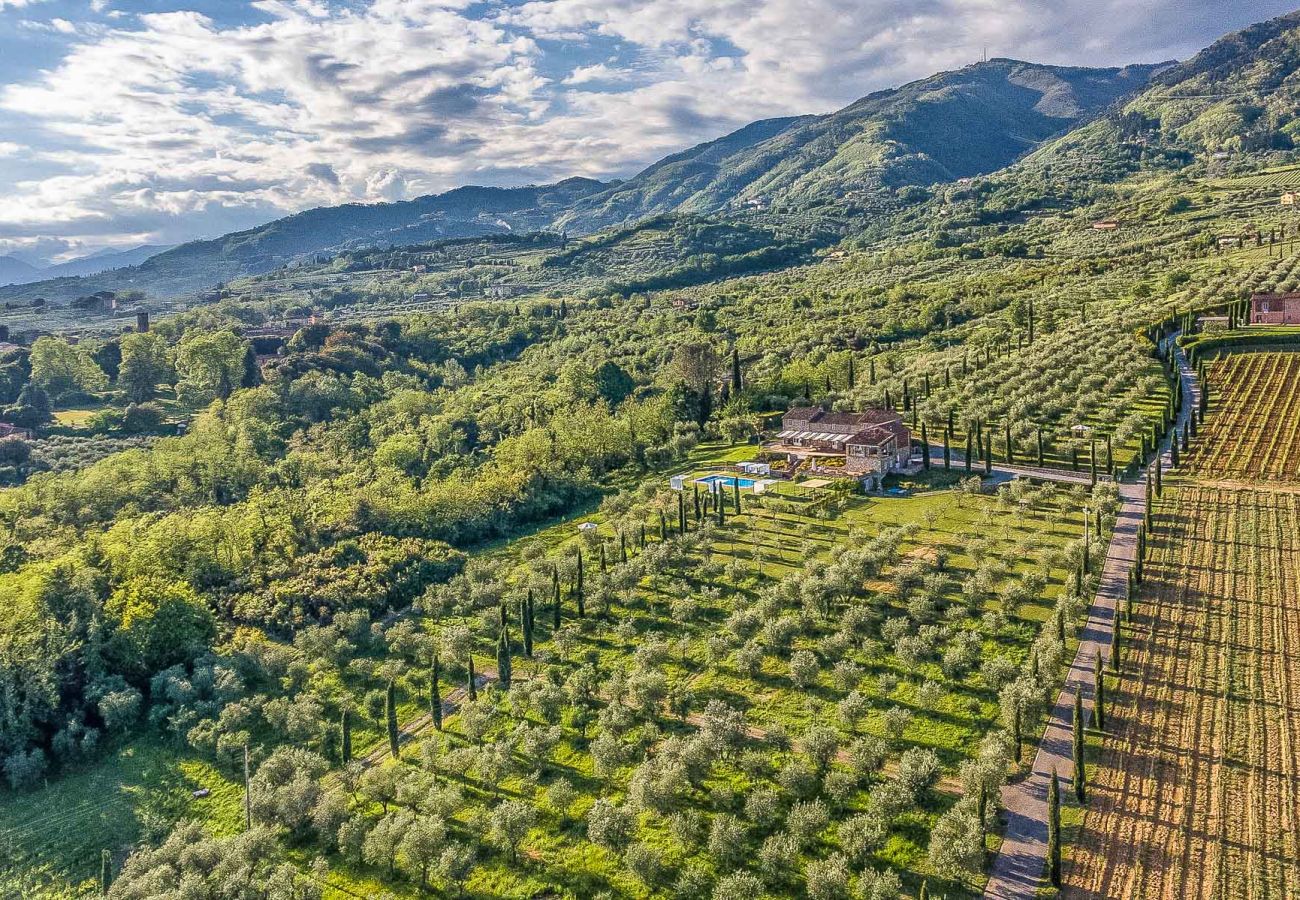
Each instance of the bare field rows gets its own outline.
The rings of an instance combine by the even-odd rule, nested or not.
[[[1086,826],[1067,868],[1063,897],[1150,898],[1277,898],[1300,896],[1300,602],[1295,575],[1300,569],[1300,494],[1225,489],[1192,484],[1169,491],[1158,507],[1159,534],[1154,544],[1148,584],[1136,609],[1120,684],[1113,693],[1109,735],[1092,779],[1094,785]]]
[[[1188,471],[1198,477],[1245,480],[1300,481],[1300,353],[1261,352],[1232,354],[1212,364],[1208,376],[1214,410],[1188,453]]]

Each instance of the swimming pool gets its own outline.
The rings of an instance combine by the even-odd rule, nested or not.
[[[734,488],[737,482],[740,488],[752,488],[756,482],[752,479],[726,475],[714,474],[696,480],[696,483],[709,485],[712,489],[714,485],[729,488]]]

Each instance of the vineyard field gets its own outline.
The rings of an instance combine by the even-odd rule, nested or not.
[[[1188,453],[1188,471],[1196,477],[1248,481],[1262,480],[1300,482],[1300,353],[1259,352],[1229,354],[1210,365],[1208,375],[1214,411]]]
[[[1122,676],[1114,692],[1105,749],[1092,777],[1093,795],[1085,829],[1066,870],[1065,897],[1230,898],[1283,897],[1300,895],[1300,665],[1300,606],[1294,574],[1300,567],[1300,493],[1188,485],[1168,491],[1157,507],[1158,533],[1151,558],[1150,581],[1135,609]]]

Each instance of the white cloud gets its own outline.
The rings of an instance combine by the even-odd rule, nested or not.
[[[17,151],[62,171],[51,177],[19,181],[0,205],[0,234],[127,235],[169,241],[246,225],[282,212],[352,200],[394,199],[471,183],[517,184],[575,175],[622,176],[660,156],[763,117],[830,110],[870,91],[976,60],[981,52],[1052,62],[1117,64],[1187,53],[1224,31],[1286,10],[1284,0],[1155,0],[1142,4],[1105,0],[539,0],[512,6],[453,0],[255,0],[259,23],[224,26],[197,12],[172,9],[79,28],[59,63],[0,89],[0,113],[34,124],[45,134]],[[590,60],[597,41],[617,48],[603,63]],[[80,23],[54,18],[44,28],[77,31]],[[0,0],[0,8],[26,6],[41,0]],[[109,0],[91,0],[93,10],[105,12]]]
[[[38,3],[47,2],[47,0],[0,0],[0,13],[7,8],[24,8]]]

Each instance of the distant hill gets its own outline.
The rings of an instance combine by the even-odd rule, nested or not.
[[[123,251],[106,250],[67,262],[47,267],[40,272],[43,279],[91,275],[116,269],[137,265],[160,253],[165,252],[171,248],[165,245],[143,245]]]
[[[241,276],[263,273],[319,253],[357,247],[414,245],[444,239],[543,229],[550,226],[560,213],[583,197],[609,187],[605,183],[575,177],[553,185],[512,188],[466,187],[409,201],[381,204],[354,204],[313,209],[254,228],[212,240],[192,242],[152,256],[137,266],[82,278],[67,277],[0,290],[0,300],[28,300],[40,296],[52,301],[65,301],[102,290],[117,291],[138,290],[161,295],[174,295],[203,290]]]
[[[1121,98],[1145,87],[1159,64],[1103,69],[1046,66],[1005,59],[996,59],[872,94],[833,114],[760,122],[657,163],[629,180],[580,202],[560,223],[581,232],[653,214],[675,211],[710,212],[731,208],[808,207],[859,193],[870,203],[871,193],[912,185],[927,185],[995,171],[1010,164],[1045,140],[1101,112]]]
[[[907,185],[928,185],[999,170],[1053,137],[1146,85],[1156,66],[1098,69],[1057,67],[997,59],[869,95],[834,114],[761,120],[726,136],[663,159],[626,182],[610,184],[576,177],[553,185],[516,188],[467,187],[399,203],[318,208],[213,240],[189,243],[151,257],[134,267],[81,278],[64,278],[0,290],[0,300],[29,300],[39,296],[58,303],[103,290],[175,295],[202,290],[239,277],[267,272],[286,264],[345,249],[412,245],[445,239],[551,228],[588,233],[662,214],[706,214],[752,210],[809,210],[848,199],[860,215]]]
[[[43,277],[40,269],[22,260],[12,256],[0,256],[0,285],[23,284]]]

